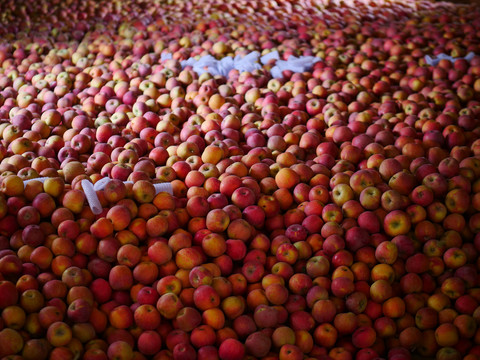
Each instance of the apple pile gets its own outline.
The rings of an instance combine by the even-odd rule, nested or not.
[[[160,0],[13,0],[0,2],[0,359],[42,360],[46,359],[267,360],[479,359],[480,353],[480,9],[475,5],[392,0],[261,0]],[[255,50],[263,56],[276,51],[283,62],[291,56],[322,58],[306,72],[283,71],[281,78],[272,77],[275,58],[251,72],[232,70],[225,76],[195,72],[184,60],[210,55],[216,59],[247,56]],[[96,194],[103,210],[98,214],[89,207],[82,182],[107,182]],[[171,183],[172,193],[154,189],[157,183]],[[440,59],[429,65],[426,56]]]

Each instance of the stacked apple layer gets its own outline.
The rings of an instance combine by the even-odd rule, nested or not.
[[[263,360],[476,359],[480,356],[480,137],[480,9],[476,5],[424,1],[288,0],[157,0],[8,0],[0,2],[0,359],[50,359]]]

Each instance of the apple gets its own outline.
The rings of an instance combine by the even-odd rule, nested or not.
[[[66,323],[59,321],[60,322],[55,322],[50,325],[47,330],[47,339],[49,343],[53,346],[58,347],[67,345],[72,339],[72,331],[70,327]]]
[[[239,360],[243,358],[245,354],[245,345],[239,341],[235,339],[229,338],[231,339],[227,339],[221,343],[218,352],[220,359],[225,360]]]
[[[9,328],[4,328],[0,333],[0,342],[2,345],[2,351],[0,354],[4,356],[14,355],[20,353],[20,352],[24,346],[24,341],[20,333],[13,329]]]
[[[384,221],[384,229],[387,234],[391,236],[395,236],[407,234],[410,229],[411,225],[410,217],[403,211],[401,210],[394,210],[386,215]]]
[[[337,341],[338,333],[334,326],[329,323],[323,323],[317,327],[314,331],[313,337],[316,343],[323,347],[331,348],[335,343]]]
[[[352,251],[356,251],[361,248],[369,244],[370,242],[370,237],[367,231],[360,227],[353,227],[348,229],[345,235],[345,239],[346,247]]]
[[[253,356],[258,357],[262,357],[267,355],[271,348],[271,341],[270,337],[260,331],[252,333],[248,336],[245,342],[245,349],[247,353]]]
[[[133,357],[133,346],[131,345],[127,342],[122,340],[118,340],[109,344],[108,347],[107,352],[108,358],[121,357]]]
[[[174,323],[180,329],[186,331],[190,331],[197,327],[201,322],[201,316],[199,312],[195,308],[186,306],[179,310],[176,315]]]
[[[360,2],[329,3],[328,9],[301,2],[240,2],[228,7],[220,1],[183,3],[175,0],[145,8],[138,2],[69,2],[67,7],[50,7],[42,0],[30,8],[3,6],[0,32],[6,40],[0,48],[0,291],[0,357],[68,359],[79,358],[238,359],[248,357],[290,360],[334,358],[338,359],[409,358],[468,359],[480,355],[475,332],[480,298],[477,278],[480,220],[480,144],[478,136],[480,58],[477,45],[478,10],[472,6],[439,6],[418,1],[414,10],[397,0],[379,5]],[[94,214],[80,181],[106,182],[105,188],[95,193],[102,209]],[[44,15],[45,22],[32,21],[32,14]],[[168,190],[155,193],[160,181]]]
[[[451,347],[457,344],[459,340],[459,336],[457,328],[453,324],[449,323],[445,323],[438,326],[435,331],[435,339],[439,345],[444,347],[449,346]]]
[[[80,298],[73,301],[69,304],[67,311],[67,315],[68,319],[74,322],[83,323],[88,321],[91,315],[92,308],[90,303],[85,300]]]

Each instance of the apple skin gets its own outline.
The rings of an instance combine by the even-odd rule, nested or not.
[[[350,251],[355,251],[369,244],[370,242],[370,237],[367,231],[360,227],[353,227],[346,231],[345,238],[346,246]]]
[[[109,344],[107,352],[108,358],[112,358],[120,356],[127,356],[133,357],[133,346],[128,343],[128,342],[120,340],[117,340]]]
[[[409,232],[411,226],[411,222],[409,217],[406,213],[401,210],[394,210],[386,215],[384,222],[384,229],[387,234],[391,236],[403,235]]]
[[[198,310],[192,307],[185,307],[180,309],[177,314],[175,318],[174,323],[179,329],[186,331],[190,331],[197,327],[201,322],[201,315]]]
[[[2,280],[1,282],[0,280],[0,289],[3,295],[0,302],[0,306],[2,309],[12,305],[14,305],[17,303],[19,296],[18,291],[14,284],[11,282],[6,280]]]
[[[360,314],[361,313],[366,309],[367,303],[367,296],[364,292],[356,291],[352,293],[346,298],[346,308],[352,312],[356,314]]]
[[[260,305],[255,309],[254,316],[254,320],[257,327],[262,328],[267,328],[275,326],[277,324],[277,320],[276,318],[272,318],[272,316],[277,316],[277,310],[269,306],[265,305]]]
[[[184,360],[188,360],[195,359],[196,355],[195,349],[190,344],[186,343],[177,343],[173,349],[172,353],[174,357],[180,359]]]
[[[470,204],[470,196],[466,190],[460,189],[454,189],[447,193],[445,200],[445,204],[450,212],[455,213],[464,213],[468,208]]]
[[[250,189],[246,187],[240,187],[233,191],[233,192],[231,196],[231,200],[233,204],[237,206],[242,210],[250,206],[255,204],[256,200],[255,194],[254,194],[253,190]]]
[[[392,264],[397,260],[398,250],[396,244],[392,242],[386,241],[384,241],[378,245],[375,251],[375,256],[377,260],[381,263]]]
[[[257,357],[262,357],[267,355],[271,348],[271,339],[265,333],[258,331],[260,332],[255,332],[249,335],[246,340],[245,343],[246,352],[251,355]]]
[[[373,186],[369,186],[362,190],[362,191],[359,198],[360,203],[365,209],[370,210],[374,210],[378,208],[380,206],[381,202],[381,192],[377,187]]]
[[[245,355],[245,346],[239,341],[235,339],[227,339],[221,343],[218,352],[220,359],[225,360],[238,360],[242,359]]]
[[[322,276],[324,276],[328,274],[330,269],[330,264],[327,258],[323,256],[314,256],[307,261],[306,268],[307,274],[313,277]]]
[[[334,325],[337,330],[339,334],[352,334],[358,326],[358,321],[356,316],[357,315],[352,312],[348,312],[344,313],[341,313],[336,315],[334,321]]]
[[[148,331],[156,329],[160,325],[161,321],[160,313],[157,310],[154,305],[147,304],[143,304],[138,307],[134,312],[134,320],[136,325],[142,329]]]
[[[169,261],[172,257],[173,256],[172,251],[168,245],[160,241],[158,241],[154,243],[148,248],[148,254],[150,259],[155,263],[159,265],[165,264],[165,263]]]
[[[374,343],[376,339],[376,334],[373,328],[369,327],[360,327],[353,333],[352,338],[352,343],[358,348],[367,348],[374,344]]]
[[[330,300],[321,300],[321,299],[316,301],[313,305],[312,311],[312,315],[317,322],[321,323],[333,321],[337,311],[334,303]]]
[[[91,315],[92,309],[91,304],[84,299],[77,299],[69,304],[67,311],[67,315],[70,320],[74,322],[83,323],[88,321]]]
[[[13,329],[9,328],[4,328],[0,333],[0,344],[2,344],[2,349],[0,355],[4,356],[13,355],[19,353],[22,349],[24,345],[24,341],[19,332]]]
[[[355,286],[353,280],[347,277],[338,277],[334,279],[333,278],[331,285],[331,290],[334,295],[341,298],[347,296],[352,293],[355,289]]]
[[[72,338],[72,332],[70,327],[66,323],[59,321],[61,322],[55,322],[50,325],[47,330],[47,339],[51,345],[58,347],[60,346],[64,346],[70,342]]]
[[[208,285],[201,285],[194,290],[193,298],[196,308],[200,309],[200,310],[204,311],[211,308],[217,307],[220,303],[220,298],[218,294],[212,286]]]
[[[218,233],[225,231],[230,223],[230,219],[228,215],[224,210],[220,209],[212,209],[207,215],[206,220],[207,224],[206,224],[208,229],[215,232],[220,232]]]
[[[153,355],[158,353],[161,349],[162,344],[161,340],[161,336],[156,331],[148,330],[141,334],[137,340],[137,345],[139,352],[145,355]]]

